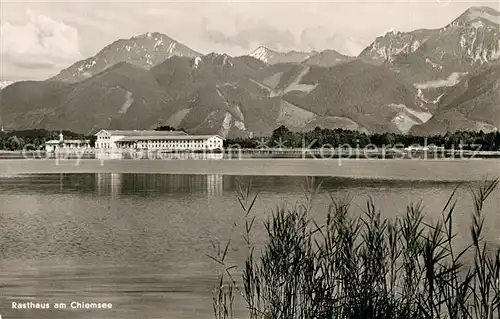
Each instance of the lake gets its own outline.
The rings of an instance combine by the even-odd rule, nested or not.
[[[32,174],[40,164],[22,164],[25,168],[36,165],[29,174],[6,174],[5,162],[0,161],[0,313],[3,318],[66,318],[87,319],[114,318],[118,319],[147,318],[213,318],[211,291],[216,283],[216,265],[205,255],[213,253],[212,242],[224,244],[231,239],[228,262],[241,266],[247,252],[241,237],[244,219],[237,200],[238,180],[252,181],[252,189],[259,193],[254,212],[257,217],[254,240],[261,245],[264,238],[263,222],[277,206],[284,203],[292,206],[303,199],[304,176],[272,176],[270,168],[264,164],[263,174],[252,166],[224,174],[192,174],[100,172],[67,173],[68,167],[59,172]],[[371,164],[360,164],[362,174],[356,178],[322,176],[315,179],[322,182],[322,191],[314,201],[314,217],[321,221],[330,202],[328,192],[335,197],[353,196],[352,212],[357,215],[363,211],[367,199],[371,196],[384,216],[391,218],[404,215],[407,204],[423,201],[427,220],[435,220],[452,192],[458,186],[455,222],[459,245],[464,245],[468,239],[472,209],[467,184],[477,184],[483,173],[495,172],[495,162],[485,162],[488,169],[480,168],[478,163],[454,164],[458,178],[442,180],[437,168],[429,164],[430,173],[424,170],[426,163],[406,161],[406,170],[398,166],[392,176],[388,166],[385,173],[376,170],[383,166],[372,166],[372,177],[368,173]],[[111,310],[11,310],[11,302],[31,302],[43,303],[102,302],[114,304]],[[500,213],[500,196],[497,191],[484,207],[489,213],[485,231],[486,239],[499,245]],[[293,171],[286,172],[278,169],[279,175],[294,175]],[[284,162],[289,170],[300,164]],[[170,161],[163,165],[177,167],[178,162]],[[453,176],[452,172],[443,171],[442,176]],[[327,173],[319,163],[321,176]],[[242,304],[238,303],[238,313],[242,314]],[[113,167],[106,163],[105,168],[112,171]],[[313,169],[299,171],[306,175]]]

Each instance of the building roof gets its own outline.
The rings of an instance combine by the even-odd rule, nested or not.
[[[90,140],[63,140],[62,143],[70,143],[75,144],[90,143]],[[50,141],[46,141],[45,144],[59,144],[62,142],[58,140],[48,140]]]
[[[134,141],[157,140],[206,140],[213,137],[217,137],[224,140],[224,138],[218,135],[183,135],[185,136],[177,135],[178,136],[173,135],[171,136],[127,136],[116,141],[117,142],[130,142]]]
[[[179,135],[183,136],[188,135],[188,134],[182,131],[165,131],[143,130],[108,130],[104,129],[99,131],[96,135],[104,131],[110,134],[110,135],[127,136],[179,136]]]

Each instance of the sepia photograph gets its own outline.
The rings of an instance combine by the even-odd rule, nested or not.
[[[500,3],[496,0],[323,0],[319,1],[273,0],[1,0],[0,5],[0,319],[500,319]]]

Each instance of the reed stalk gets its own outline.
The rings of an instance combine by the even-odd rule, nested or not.
[[[228,267],[224,262],[230,242],[221,248],[214,244],[216,254],[210,258],[223,267],[214,294],[214,318],[233,318],[234,291],[238,291],[245,302],[251,319],[310,319],[317,318],[340,319],[377,318],[424,319],[444,318],[455,319],[500,319],[500,249],[484,239],[485,212],[483,212],[484,204],[492,193],[497,190],[499,179],[486,181],[476,189],[471,188],[472,206],[470,234],[471,244],[463,249],[457,249],[454,221],[457,200],[456,190],[452,193],[444,208],[437,214],[438,220],[432,223],[425,222],[422,203],[410,204],[402,217],[392,220],[384,219],[372,199],[368,200],[362,215],[356,216],[351,213],[351,198],[336,199],[332,196],[325,222],[321,224],[310,218],[314,200],[321,188],[313,179],[307,179],[304,187],[305,203],[292,206],[278,206],[264,223],[266,239],[258,252],[252,238],[252,229],[257,219],[252,212],[257,196],[251,194],[251,184],[239,186],[238,199],[244,215],[243,238],[249,252],[241,272],[242,288],[237,285],[232,272],[236,267]],[[465,255],[473,255],[473,261],[467,263]]]

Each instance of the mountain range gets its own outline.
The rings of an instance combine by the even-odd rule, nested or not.
[[[120,129],[149,129],[162,124],[185,129],[193,133],[215,133],[228,137],[268,134],[279,125],[285,125],[294,130],[309,130],[315,127],[342,128],[371,132],[387,132],[421,134],[432,134],[464,129],[492,131],[500,127],[500,51],[499,12],[487,7],[472,7],[442,28],[432,30],[424,29],[407,32],[390,32],[376,39],[356,57],[347,56],[334,50],[303,52],[280,52],[262,46],[247,55],[236,57],[217,53],[201,54],[161,33],[149,33],[113,42],[92,57],[75,63],[48,80],[16,82],[0,91],[0,124],[7,129],[42,128],[54,130],[63,129],[88,134],[103,128]]]

